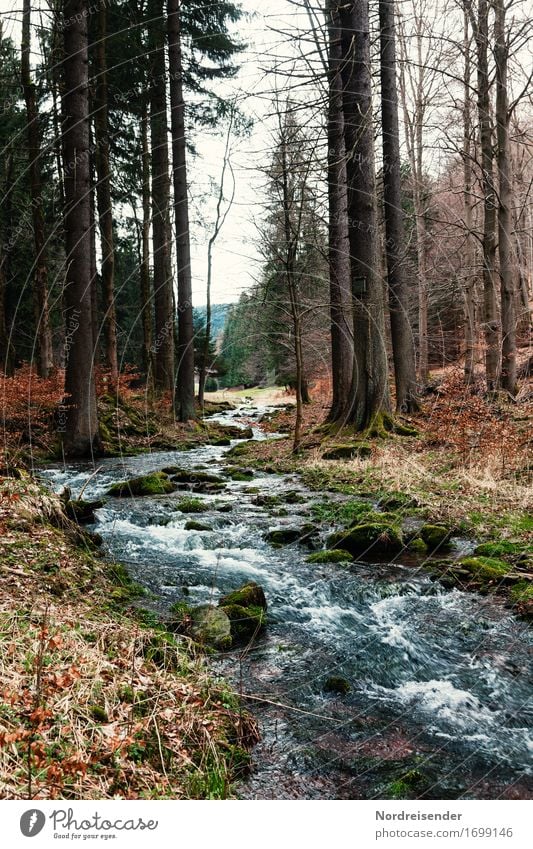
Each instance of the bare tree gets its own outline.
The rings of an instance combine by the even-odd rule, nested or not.
[[[206,310],[205,336],[199,374],[199,391],[198,395],[200,407],[204,409],[204,395],[211,337],[211,325],[212,319],[211,298],[213,263],[213,253],[216,242],[225,223],[228,215],[232,207],[235,195],[235,180],[230,158],[230,147],[234,116],[234,108],[230,112],[230,118],[228,126],[219,187],[214,226],[208,242],[207,261]],[[224,209],[223,207],[225,195],[225,178],[229,170],[232,180],[232,189]]]

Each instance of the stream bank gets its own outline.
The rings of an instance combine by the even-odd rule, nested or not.
[[[220,598],[250,580],[262,585],[268,602],[268,627],[250,646],[212,654],[210,665],[231,681],[260,723],[262,740],[255,750],[252,773],[240,784],[239,796],[250,798],[531,798],[530,631],[492,592],[485,596],[442,586],[410,561],[404,548],[393,557],[374,557],[371,550],[352,562],[322,563],[311,556],[321,551],[331,530],[322,512],[327,509],[345,510],[347,492],[331,491],[326,501],[294,470],[281,474],[271,458],[260,470],[251,462],[243,442],[233,441],[230,447],[207,445],[188,451],[173,451],[104,460],[99,474],[88,482],[84,498],[104,497],[114,484],[170,468],[169,479],[183,472],[214,475],[223,482],[216,491],[198,490],[203,481],[174,481],[176,488],[166,494],[137,497],[107,497],[93,524],[111,557],[127,565],[130,575],[151,593],[142,603],[153,616],[166,617],[173,604],[217,604]],[[66,486],[79,493],[93,470],[79,465],[46,470],[46,478],[57,492]],[[221,415],[224,422],[250,427],[250,410],[244,407]],[[469,542],[460,537],[451,538],[451,558],[470,554]],[[273,532],[309,528],[284,546],[274,541]],[[182,502],[194,500],[196,530]],[[254,426],[255,447],[264,442],[264,434]]]

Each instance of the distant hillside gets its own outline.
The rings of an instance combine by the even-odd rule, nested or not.
[[[230,308],[234,304],[214,304],[212,307],[212,338],[216,340],[222,333],[224,329],[227,314]],[[206,311],[206,307],[204,306],[194,308],[194,319],[202,319],[205,323]]]

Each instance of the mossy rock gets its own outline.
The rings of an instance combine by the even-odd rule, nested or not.
[[[418,532],[417,536],[422,539],[430,551],[449,547],[450,543],[451,529],[441,524],[424,524]]]
[[[209,444],[213,446],[230,446],[231,442],[230,438],[226,437],[219,437],[215,438],[209,438]]]
[[[247,643],[252,639],[265,627],[266,621],[266,614],[264,608],[260,606],[248,605],[244,607],[238,604],[225,604],[219,608],[229,618],[231,631],[232,643]]]
[[[184,498],[177,503],[177,510],[186,514],[195,514],[204,512],[208,509],[206,504],[201,499],[193,498]]]
[[[363,554],[387,555],[396,553],[403,548],[402,530],[389,524],[373,522],[361,524],[333,534],[328,538],[328,546],[333,549],[343,549],[355,556]]]
[[[289,527],[285,528],[279,528],[268,532],[265,538],[269,543],[279,545],[288,545],[297,542],[304,542],[309,541],[311,537],[318,533],[318,528],[314,525],[308,524],[298,528]]]
[[[236,605],[243,607],[253,606],[262,608],[263,610],[267,610],[267,602],[263,588],[254,582],[249,582],[238,589],[227,594],[220,599],[219,606]]]
[[[363,459],[372,456],[372,446],[368,443],[361,442],[356,444],[344,444],[333,446],[322,455],[322,460],[349,460],[359,458]]]
[[[422,556],[428,553],[428,547],[424,540],[420,538],[416,537],[408,543],[407,547],[409,551],[418,555]]]
[[[245,482],[249,481],[253,479],[255,474],[253,470],[236,467],[232,467],[226,470],[226,475],[234,481],[240,481]]]
[[[172,493],[177,489],[176,485],[170,481],[167,475],[163,472],[154,472],[154,473],[117,483],[110,487],[107,494],[116,497],[131,497],[157,495]]]
[[[80,499],[67,501],[65,505],[65,511],[68,517],[79,524],[87,524],[96,522],[95,510],[99,509],[104,506],[104,500],[87,501]]]
[[[277,495],[257,495],[252,501],[253,504],[257,506],[271,507],[275,507],[281,503],[281,498]]]
[[[351,562],[355,559],[348,551],[340,549],[333,549],[331,550],[325,550],[316,552],[310,555],[306,558],[308,563],[334,563]]]
[[[213,529],[209,525],[193,520],[188,520],[185,525],[185,530],[191,531],[206,532],[211,532]]]
[[[207,605],[191,609],[191,616],[192,622],[190,630],[192,636],[195,640],[203,645],[219,649],[228,649],[232,646],[231,625],[230,620],[227,614],[219,607],[212,607]]]
[[[294,505],[306,503],[307,499],[304,495],[293,490],[284,493],[281,497],[282,501],[286,504]]]
[[[175,467],[168,467],[162,470],[163,472],[172,476],[172,480],[177,483],[185,483],[189,484],[204,483],[210,483],[223,484],[224,482],[220,476],[211,474],[202,470],[194,470]]]
[[[322,688],[324,693],[336,693],[334,694],[344,695],[350,692],[351,688],[350,683],[344,678],[340,676],[330,676],[325,681]]]
[[[480,556],[476,557],[470,557],[462,558],[458,563],[459,566],[471,573],[473,577],[483,582],[499,581],[504,578],[512,570],[509,564],[499,559]]]
[[[246,456],[249,452],[250,448],[258,444],[258,440],[248,439],[247,441],[234,446],[226,453],[226,457],[237,457]]]
[[[233,505],[230,503],[226,503],[216,507],[217,512],[224,513],[228,513],[233,511]]]

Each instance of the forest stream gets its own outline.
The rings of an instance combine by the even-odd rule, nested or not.
[[[304,489],[297,476],[255,473],[249,481],[229,481],[222,492],[200,495],[208,509],[199,517],[211,527],[210,531],[184,530],[190,517],[174,510],[183,490],[164,496],[107,500],[92,528],[102,536],[107,556],[126,564],[133,578],[151,592],[141,603],[165,612],[176,600],[201,605],[251,580],[263,586],[268,602],[268,626],[250,648],[213,655],[210,666],[245,695],[244,706],[258,718],[262,740],[254,749],[252,772],[236,786],[240,798],[521,798],[532,798],[533,711],[530,672],[531,633],[527,625],[491,597],[447,589],[399,557],[395,563],[309,564],[309,548],[298,543],[276,548],[264,539],[269,530],[309,522],[310,504],[325,497]],[[201,466],[214,473],[224,473],[226,446],[205,446],[193,450],[162,452],[102,460],[99,471],[87,484],[83,498],[100,498],[113,483],[173,465],[189,470]],[[95,469],[79,464],[45,469],[40,474],[58,493],[67,485],[76,496]],[[282,495],[292,493],[288,517],[278,517],[262,496]],[[247,407],[217,416],[220,422],[249,426]],[[468,548],[468,541],[455,540],[456,550]],[[254,426],[254,438],[265,438],[260,429]]]

